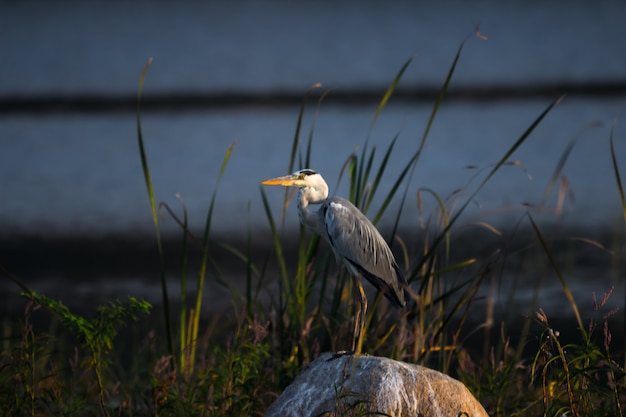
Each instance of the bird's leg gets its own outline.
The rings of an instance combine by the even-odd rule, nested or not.
[[[328,361],[343,357],[345,355],[351,355],[358,356],[361,354],[362,346],[364,339],[364,334],[363,330],[366,318],[367,304],[367,300],[364,289],[361,283],[361,280],[359,276],[353,276],[354,282],[357,288],[356,289],[358,293],[358,304],[356,307],[354,322],[354,327],[351,351],[341,351],[334,354]]]
[[[355,277],[355,282],[357,287],[359,299],[359,304],[355,316],[355,323],[353,343],[352,349],[355,356],[360,356],[365,335],[363,331],[366,317],[367,305],[367,300],[363,286],[359,277]]]

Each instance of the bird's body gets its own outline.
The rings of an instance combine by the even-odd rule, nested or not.
[[[354,354],[360,354],[363,337],[362,331],[367,307],[367,300],[358,276],[363,276],[375,287],[382,292],[393,305],[399,308],[405,308],[405,290],[407,283],[402,272],[398,266],[391,250],[376,228],[365,215],[349,201],[340,197],[328,197],[328,187],[321,175],[311,169],[304,169],[287,176],[263,181],[264,185],[281,185],[298,187],[298,213],[301,223],[307,228],[323,237],[330,245],[338,262],[343,263],[356,281],[360,296],[360,309],[355,320],[355,331],[353,345]],[[310,206],[320,206],[316,210]]]
[[[399,268],[389,247],[373,224],[349,201],[340,197],[331,197],[324,202],[316,214],[323,218],[326,229],[322,235],[328,242],[332,248],[338,262],[342,262],[354,276],[362,275],[375,287],[379,290],[398,308],[404,308],[406,304],[404,296],[404,289],[400,288],[400,284],[404,281],[404,276]]]

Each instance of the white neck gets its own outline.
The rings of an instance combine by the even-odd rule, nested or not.
[[[325,183],[321,183],[314,186],[310,186],[299,188],[298,193],[298,213],[300,221],[303,225],[316,233],[324,235],[326,233],[323,220],[318,212],[313,210],[308,206],[311,204],[321,204],[328,198],[328,188]]]

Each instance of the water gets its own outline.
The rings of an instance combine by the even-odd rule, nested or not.
[[[0,158],[1,194],[0,221],[6,233],[24,233],[100,235],[151,231],[152,225],[136,138],[136,120],[133,114],[71,115],[23,116],[0,119],[0,129],[8,136],[20,139],[4,142]],[[286,173],[297,119],[297,109],[260,109],[143,115],[143,130],[157,199],[179,208],[176,193],[183,197],[194,225],[201,228],[225,151],[234,143],[233,153],[219,188],[215,217],[215,232],[224,234],[237,232],[243,219],[262,229],[266,224],[259,189],[260,180]],[[505,167],[476,198],[481,207],[473,207],[474,214],[499,223],[501,218],[485,214],[507,207],[527,204],[539,205],[558,161],[572,140],[577,141],[563,170],[575,197],[566,201],[562,222],[584,226],[614,226],[620,219],[620,205],[609,153],[609,138],[614,116],[626,108],[626,99],[588,101],[567,99],[552,111],[532,136],[511,159],[521,162],[526,172],[517,167]],[[525,101],[502,105],[498,103],[470,106],[466,103],[445,103],[437,116],[411,186],[411,196],[420,188],[430,188],[445,198],[459,188],[470,194],[486,174],[467,167],[489,168],[498,161],[549,103]],[[349,108],[328,106],[322,108],[315,124],[311,166],[325,175],[333,192],[341,196],[348,193],[345,180],[336,188],[340,168],[353,151],[359,152],[365,143],[374,108]],[[398,105],[387,108],[369,135],[369,146],[378,148],[378,164],[393,137],[399,135],[382,188],[388,190],[417,147],[430,112],[429,106]],[[278,213],[283,192],[268,188],[267,192]],[[624,146],[618,125],[616,132],[618,156],[622,160]],[[304,123],[303,138],[307,137],[312,122],[310,113]],[[295,224],[298,218],[292,212],[288,222]],[[415,200],[411,197],[406,208],[415,208]]]

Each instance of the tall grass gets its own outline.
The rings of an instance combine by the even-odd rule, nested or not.
[[[211,232],[218,187],[234,151],[231,145],[215,169],[219,172],[201,233],[194,232],[182,196],[179,211],[157,201],[142,133],[140,99],[151,60],[143,70],[138,84],[137,141],[156,236],[165,326],[148,335],[136,336],[131,358],[134,362],[126,374],[122,362],[110,358],[122,348],[113,343],[119,327],[148,311],[148,305],[132,298],[127,304],[106,303],[92,319],[69,312],[61,303],[36,294],[0,265],[0,272],[21,287],[29,303],[18,332],[11,328],[4,338],[0,363],[0,400],[12,415],[259,415],[320,351],[340,351],[350,346],[354,310],[352,281],[345,270],[337,266],[327,246],[300,227],[295,237],[284,223],[294,195],[287,189],[283,195],[282,211],[274,212],[264,189],[259,192],[270,230],[271,254],[255,251],[259,238],[250,224],[244,249],[218,241]],[[614,351],[609,323],[616,311],[605,311],[610,291],[599,302],[593,297],[594,317],[586,318],[574,297],[552,239],[534,219],[531,207],[511,229],[500,230],[484,221],[469,231],[462,222],[464,212],[485,186],[506,166],[522,164],[511,160],[560,100],[558,97],[528,123],[529,125],[493,165],[478,174],[477,186],[444,198],[435,189],[418,188],[411,182],[463,51],[462,42],[442,83],[423,132],[416,134],[415,151],[406,156],[395,178],[388,178],[391,161],[403,161],[396,153],[398,134],[391,135],[383,150],[370,145],[369,133],[360,151],[347,156],[337,179],[337,186],[346,180],[350,194],[347,197],[378,224],[383,218],[393,225],[384,233],[406,273],[411,289],[407,311],[395,311],[378,293],[370,303],[363,352],[423,364],[460,378],[494,416],[623,415],[625,373]],[[496,292],[514,262],[533,264],[533,275],[555,275],[571,310],[578,342],[566,341],[548,318],[551,315],[532,303],[522,312],[506,311],[509,320],[496,321],[493,302],[483,294],[486,287]],[[318,85],[305,95],[298,115],[290,153],[284,157],[286,172],[311,166],[317,112],[332,91],[321,92],[313,110],[316,114],[308,130],[302,125]],[[159,211],[166,211],[180,226],[179,312],[175,317],[170,309],[171,292],[166,279],[166,256],[159,224]],[[226,288],[232,293],[232,320],[225,321],[217,314],[209,320],[201,320],[207,310],[202,301],[208,279]],[[243,293],[220,278],[214,248],[230,252],[246,268]],[[390,82],[372,116],[370,133],[414,59],[407,60]],[[496,243],[486,256],[454,237],[479,230],[492,235]],[[56,318],[56,326],[46,332],[35,330],[32,318],[44,305]],[[543,205],[553,191],[576,140],[570,141],[548,182]],[[626,223],[626,206],[612,130],[610,148],[617,187]],[[425,220],[418,230],[400,230],[401,218],[409,210]],[[422,213],[422,201],[435,200],[436,210],[432,213]],[[191,270],[190,254],[199,249],[200,261],[197,270]],[[59,343],[64,328],[71,336],[65,347]],[[512,335],[513,322],[523,314],[527,316]],[[597,249],[613,257],[612,252],[593,242]],[[397,212],[391,213],[392,202],[400,200]],[[543,277],[536,280],[535,300]],[[196,288],[190,288],[191,277],[196,274]],[[626,242],[618,239],[615,254]]]
[[[166,337],[169,353],[173,356],[174,350],[171,323],[169,319],[170,313],[170,300],[165,273],[165,269],[163,251],[163,246],[160,231],[159,222],[151,177],[144,145],[141,121],[141,99],[143,91],[143,86],[148,69],[152,63],[152,58],[150,58],[142,70],[139,80],[137,107],[137,135],[139,150],[143,173],[149,198],[153,223],[155,230],[157,244],[157,248],[160,262],[160,272],[162,299],[165,318],[165,325]]]
[[[165,272],[165,260],[153,187],[142,133],[140,115],[140,106],[145,78],[153,59],[150,59],[141,73],[138,91],[137,134],[140,156],[153,219],[160,262],[161,284],[165,327],[170,355],[178,354],[180,367],[185,377],[189,377],[195,365],[200,320],[202,309],[202,299],[204,286],[207,274],[207,267],[209,262],[210,234],[214,208],[217,194],[217,188],[228,163],[232,149],[232,145],[228,149],[222,161],[218,176],[217,183],[212,195],[206,218],[202,236],[199,240],[188,230],[188,217],[183,198],[179,196],[183,210],[183,221],[178,218],[167,205],[162,204],[177,221],[183,231],[181,269],[180,301],[181,307],[179,318],[179,345],[176,351],[174,346],[169,304],[169,294]],[[195,293],[195,301],[192,308],[188,308],[187,297],[187,278],[188,242],[189,236],[200,244],[202,256]]]

